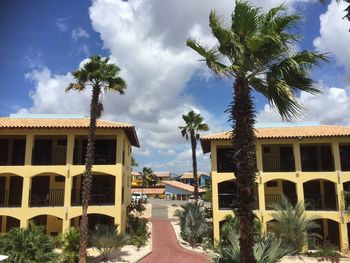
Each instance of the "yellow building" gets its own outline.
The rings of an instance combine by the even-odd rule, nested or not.
[[[81,214],[81,189],[82,175],[85,169],[84,163],[89,122],[88,118],[26,118],[15,117],[0,118],[0,232],[6,232],[13,227],[27,227],[30,220],[45,226],[48,234],[57,235],[71,226],[79,226],[79,218]],[[93,184],[89,209],[89,227],[93,227],[97,223],[107,223],[120,225],[119,230],[124,232],[126,221],[126,207],[130,201],[131,146],[139,147],[139,142],[134,126],[122,123],[98,120],[97,125],[93,171]]]
[[[344,191],[350,191],[350,127],[338,126],[312,125],[307,126],[297,125],[289,125],[285,127],[275,125],[275,127],[256,128],[256,135],[257,177],[254,189],[257,199],[255,214],[263,225],[264,230],[268,230],[268,222],[272,220],[270,204],[280,202],[282,195],[286,196],[292,203],[303,201],[310,205],[306,206],[307,214],[315,216],[320,227],[314,231],[322,235],[323,239],[315,240],[321,244],[334,244],[344,251],[349,250],[350,214],[346,209],[350,203],[348,198],[344,198]],[[201,137],[201,144],[204,153],[211,153],[213,210],[213,226],[215,239],[220,240],[220,227],[228,214],[232,214],[232,202],[237,196],[235,177],[233,172],[235,168],[232,162],[232,147],[230,133],[226,132]]]

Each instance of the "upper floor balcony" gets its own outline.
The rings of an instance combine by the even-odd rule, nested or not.
[[[25,151],[26,137],[24,136],[3,136],[1,137],[0,138],[0,166],[19,165],[24,165],[25,157]]]
[[[301,144],[300,147],[301,167],[302,171],[307,172],[316,172],[333,171],[335,170],[334,161],[331,144]]]
[[[291,172],[295,171],[295,161],[293,151],[293,146],[291,145],[263,145],[262,148],[263,172]]]

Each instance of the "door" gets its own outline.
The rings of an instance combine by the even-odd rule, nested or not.
[[[8,160],[8,140],[6,139],[1,139],[0,142],[0,165],[9,165]]]
[[[5,186],[6,188],[6,177],[0,177],[0,206],[2,207],[7,205],[5,201],[6,199]]]
[[[15,206],[19,207],[21,206],[22,196],[23,178],[19,176],[11,176],[10,178],[10,182],[9,201],[9,206]]]
[[[297,201],[297,197],[296,193],[295,184],[293,182],[287,181],[282,181],[283,191],[284,196],[287,197],[290,202],[294,205],[295,205]]]
[[[34,164],[37,165],[44,165],[51,164],[52,152],[52,140],[42,139],[38,140],[35,140],[34,153]]]
[[[25,147],[26,141],[23,139],[18,139],[13,141],[12,160],[12,165],[24,165],[25,153]]]
[[[49,199],[49,193],[50,177],[48,176],[37,176],[32,178],[31,198],[31,205],[34,206],[42,206],[47,204]]]
[[[325,209],[328,210],[336,210],[337,207],[336,200],[335,184],[332,182],[328,181],[324,181],[324,199]]]
[[[283,146],[281,147],[280,148],[280,164],[281,170],[282,172],[286,172],[295,171],[295,164],[294,159],[293,148],[290,146]]]

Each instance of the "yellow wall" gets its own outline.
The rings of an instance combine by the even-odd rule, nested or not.
[[[79,136],[87,136],[87,130],[49,129],[51,130],[22,129],[20,130],[12,129],[10,130],[2,130],[0,136],[9,136],[24,135],[26,138],[25,161],[25,165],[21,166],[0,166],[0,176],[4,176],[17,175],[23,177],[22,202],[22,206],[17,208],[0,207],[0,216],[11,216],[20,220],[21,227],[27,227],[29,220],[34,217],[40,215],[50,215],[48,222],[50,232],[60,232],[69,228],[70,224],[70,219],[80,216],[82,207],[77,206],[71,207],[71,191],[73,182],[72,178],[83,173],[85,169],[84,165],[73,165],[73,151],[75,138]],[[101,206],[89,206],[88,213],[96,213],[110,216],[115,218],[115,223],[120,225],[119,230],[124,233],[126,220],[126,207],[130,202],[130,189],[129,176],[131,172],[131,145],[125,133],[122,129],[115,130],[101,129],[97,129],[96,133],[97,137],[102,137],[115,138],[117,142],[116,151],[116,164],[110,165],[94,165],[92,170],[93,174],[105,174],[115,176],[115,205]],[[65,165],[31,165],[32,155],[32,151],[34,144],[34,138],[38,136],[58,136],[67,137],[67,160]],[[64,206],[56,207],[29,207],[29,194],[31,183],[31,178],[38,175],[51,175],[50,184],[50,188],[64,188]],[[65,182],[60,183],[53,180],[56,175],[60,175],[65,177]],[[122,205],[122,187],[124,187],[124,202]],[[125,160],[124,166],[122,163],[122,158],[124,148]],[[6,189],[8,189],[9,179],[6,182]],[[60,217],[63,221],[55,219]],[[60,227],[57,222],[62,222]]]
[[[305,138],[300,140],[294,139],[270,139],[258,140],[256,144],[257,164],[258,171],[256,181],[258,183],[259,203],[259,210],[255,212],[262,223],[265,230],[267,221],[272,220],[271,215],[272,211],[267,211],[265,205],[265,194],[282,193],[282,180],[287,180],[295,183],[296,190],[298,201],[304,201],[303,184],[311,180],[318,180],[322,179],[332,181],[335,185],[336,193],[338,197],[343,197],[343,183],[350,181],[350,172],[342,171],[340,166],[339,143],[350,143],[350,138],[343,138],[338,137],[334,138]],[[334,161],[335,171],[327,172],[301,172],[300,144],[312,143],[316,144],[324,143],[331,144]],[[274,172],[264,173],[263,169],[262,152],[262,145],[292,145],[294,154],[296,172]],[[220,221],[224,220],[225,216],[233,213],[228,210],[219,210],[218,203],[218,184],[223,181],[235,179],[234,173],[217,173],[217,157],[216,148],[230,147],[230,141],[211,141],[211,162],[212,170],[213,212],[213,219],[214,239],[220,240],[219,225]],[[347,224],[350,220],[350,216],[344,211],[344,203],[342,198],[338,198],[337,204],[340,210],[336,211],[306,211],[306,213],[314,216],[317,218],[321,218],[333,220],[339,223],[340,244],[343,251],[347,251],[349,247],[348,243]],[[265,183],[272,180],[278,180],[278,187],[274,188],[270,188],[263,187]]]

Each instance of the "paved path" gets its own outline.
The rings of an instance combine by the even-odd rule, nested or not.
[[[142,263],[180,263],[210,263],[209,259],[204,255],[186,250],[179,246],[177,242],[175,234],[169,219],[167,219],[167,208],[164,206],[152,206],[152,220],[151,218],[152,225],[152,246],[153,250],[151,254],[139,262]]]

